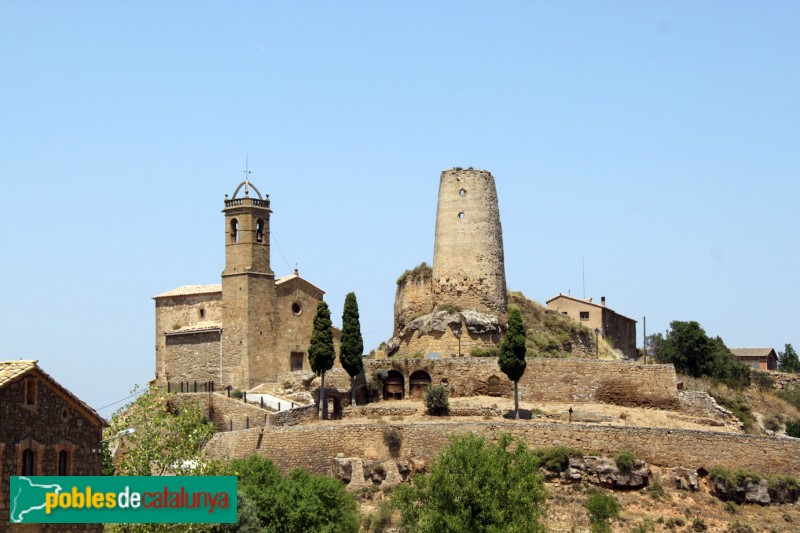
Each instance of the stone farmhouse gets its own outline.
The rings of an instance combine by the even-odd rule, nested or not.
[[[581,299],[566,295],[560,294],[546,302],[547,308],[567,316],[573,320],[580,323],[609,341],[627,357],[637,357],[636,340],[636,325],[637,321],[616,312],[606,306],[606,298],[603,296],[599,305],[593,302],[592,298],[586,299]]]
[[[729,350],[740,361],[757,370],[777,370],[778,366],[778,356],[773,348],[733,348]]]
[[[0,464],[0,524],[10,524],[9,476],[28,475],[38,476],[101,475],[102,455],[93,452],[103,438],[102,430],[109,425],[100,415],[41,369],[35,360],[0,361]],[[60,525],[45,526],[44,530],[102,531],[102,525]]]
[[[246,179],[238,185],[231,198],[225,195],[224,210],[225,268],[221,276],[221,284],[182,286],[155,296],[156,334],[156,385],[162,387],[184,383],[212,383],[246,389],[275,380],[280,372],[309,369],[307,354],[317,304],[323,300],[324,291],[301,277],[295,268],[294,274],[276,279],[270,264],[270,200]]]

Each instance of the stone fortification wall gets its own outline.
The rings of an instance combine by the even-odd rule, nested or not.
[[[472,309],[500,317],[507,313],[507,300],[502,233],[497,196],[494,180],[490,172],[470,169],[464,170],[456,168],[442,172],[438,197],[432,283],[433,301],[436,306],[451,305],[463,309]]]
[[[430,271],[426,275],[412,276],[408,276],[399,283],[396,292],[394,308],[394,329],[395,335],[404,330],[406,325],[414,319],[432,312],[433,308]]]
[[[387,348],[387,352],[391,355],[397,354],[403,356],[421,356],[433,352],[445,357],[455,357],[469,354],[473,348],[485,349],[491,347],[498,347],[501,341],[502,326],[497,317],[469,310],[461,312],[453,311],[439,311],[416,318],[405,324],[403,329],[397,332]]]
[[[647,405],[670,408],[679,408],[674,367],[670,365],[635,365],[627,362],[567,359],[526,358],[527,368],[519,384],[520,398],[527,401],[576,402],[593,402],[597,401],[622,405]],[[493,395],[510,397],[513,393],[513,384],[500,370],[496,358],[463,357],[439,359],[377,359],[364,361],[366,380],[381,389],[380,373],[385,374],[393,370],[404,376],[405,398],[410,396],[410,378],[413,373],[421,370],[430,375],[432,384],[445,383],[453,396]]]
[[[366,460],[383,460],[395,457],[430,462],[446,445],[450,435],[472,433],[495,439],[501,432],[509,433],[535,448],[563,445],[610,456],[622,449],[630,450],[639,458],[653,465],[664,467],[683,466],[696,469],[703,468],[708,470],[717,465],[729,468],[745,468],[765,474],[800,473],[800,439],[768,437],[705,431],[653,428],[612,427],[586,424],[490,422],[449,423],[436,421],[419,423],[363,424],[338,423],[312,426],[268,427],[260,437],[260,429],[216,434],[205,448],[206,454],[216,458],[231,458],[246,457],[254,453],[270,458],[284,471],[297,467],[321,474],[329,474],[332,459],[342,452],[347,457],[360,457]],[[384,440],[384,433],[389,427],[398,429],[403,437],[399,453],[392,454]],[[261,441],[270,445],[261,447]]]

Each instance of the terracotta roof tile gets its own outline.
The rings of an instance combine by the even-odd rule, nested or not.
[[[221,284],[209,284],[207,285],[185,285],[158,295],[153,297],[153,299],[180,296],[196,295],[207,294],[220,293],[222,289]]]
[[[743,357],[765,357],[769,355],[773,350],[772,348],[731,348],[730,352],[736,356]]]

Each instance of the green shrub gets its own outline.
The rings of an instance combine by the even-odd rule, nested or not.
[[[786,435],[792,437],[796,438],[800,438],[800,419],[788,420],[785,425],[785,429]]]
[[[672,517],[666,520],[665,525],[668,529],[673,530],[679,527],[684,527],[685,523],[684,519],[679,517]]]
[[[754,386],[759,389],[763,391],[773,389],[775,385],[774,379],[766,372],[755,370],[751,374],[751,381]]]
[[[729,470],[718,466],[711,469],[709,476],[712,481],[721,485],[727,490],[733,490],[735,487],[744,486],[748,481],[757,482],[764,478],[760,474],[744,469]]]
[[[420,280],[429,279],[432,275],[432,267],[425,262],[422,262],[414,268],[410,270],[406,270],[401,274],[397,280],[397,285],[401,285],[408,279],[416,279]]]
[[[738,523],[740,522],[736,521],[729,526],[728,533],[755,533],[755,531],[750,525],[746,524]]]
[[[476,347],[470,350],[470,356],[475,357],[499,357],[499,348],[482,348]]]
[[[548,470],[554,472],[564,472],[568,467],[569,458],[574,457],[582,457],[584,454],[582,449],[570,448],[562,446],[557,446],[548,448],[538,449],[533,452],[540,460],[543,467]]]
[[[699,532],[706,531],[708,528],[703,519],[698,517],[693,520],[691,527],[692,530],[695,531]]]
[[[393,456],[397,454],[401,448],[402,442],[402,433],[397,427],[391,427],[384,430],[383,438],[384,442],[390,451]]]
[[[244,398],[243,397],[244,393],[243,391],[239,389],[236,389],[231,392],[231,397],[238,399]]]
[[[636,460],[636,456],[631,452],[627,450],[621,450],[615,455],[614,460],[617,466],[620,470],[624,472],[628,472],[632,469],[634,464]]]
[[[738,511],[738,505],[733,501],[730,500],[725,503],[725,510],[731,514],[736,514]]]
[[[768,478],[768,484],[770,489],[785,489],[790,492],[796,492],[800,491],[800,481],[797,477],[790,475],[773,475]]]
[[[592,525],[592,531],[600,532],[609,530],[607,523],[609,519],[619,517],[620,509],[620,504],[616,497],[599,491],[595,491],[589,495],[585,502],[585,506],[588,512],[590,521]]]
[[[769,430],[775,432],[779,431],[782,427],[782,423],[780,417],[774,413],[770,413],[764,417],[764,427]]]
[[[436,385],[428,385],[424,394],[424,401],[428,413],[435,416],[442,415],[446,415],[449,411],[449,397],[447,389],[443,385],[440,384]]]
[[[660,500],[666,496],[665,490],[660,480],[656,479],[649,486],[645,488],[645,492],[652,498],[657,501]]]
[[[402,484],[394,491],[391,500],[400,511],[403,524],[410,533],[448,531],[476,532],[485,531],[508,531],[538,533],[545,531],[541,521],[547,496],[543,478],[539,472],[539,461],[522,442],[515,442],[508,434],[500,434],[497,444],[488,443],[483,437],[468,435],[454,437],[449,444],[431,464],[430,473],[413,476],[411,484]]]
[[[800,387],[796,386],[794,387],[777,391],[775,393],[778,397],[786,401],[792,405],[797,409],[800,409]]]

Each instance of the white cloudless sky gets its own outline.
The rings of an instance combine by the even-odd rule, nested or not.
[[[218,283],[224,265],[223,200],[241,180],[247,153],[253,182],[272,199],[272,266],[277,275],[287,275],[297,262],[301,275],[325,290],[337,326],[346,292],[357,292],[367,351],[391,336],[395,280],[403,270],[432,259],[439,172],[454,166],[488,169],[496,178],[504,237],[508,287],[541,302],[561,292],[583,297],[582,262],[586,297],[606,296],[610,307],[639,321],[639,345],[643,315],[650,333],[667,329],[671,320],[695,320],[732,347],[775,346],[800,341],[796,320],[800,157],[800,8],[796,2],[251,2],[74,2],[0,1],[0,182],[4,199],[0,227],[2,302],[0,309],[0,359],[39,359],[43,369],[97,409],[113,402],[154,376],[154,295],[184,284]]]

